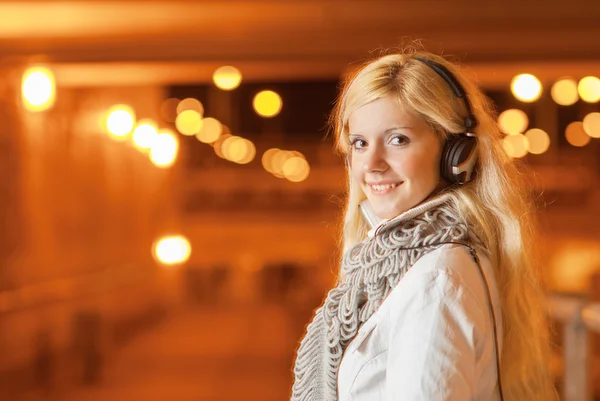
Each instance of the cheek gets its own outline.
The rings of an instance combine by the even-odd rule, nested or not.
[[[354,180],[355,180],[359,183],[362,183],[363,179],[363,173],[360,160],[359,161],[357,157],[354,157],[350,159],[351,162],[349,168],[350,174]]]
[[[434,180],[438,180],[440,168],[439,163],[439,155],[431,152],[426,152],[423,154],[414,153],[402,156],[402,162],[398,161],[394,163],[394,169],[405,178],[415,180],[419,179]]]

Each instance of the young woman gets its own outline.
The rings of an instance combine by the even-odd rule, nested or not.
[[[532,251],[534,244],[530,206],[518,171],[502,149],[501,138],[490,105],[483,94],[457,67],[439,56],[422,52],[386,55],[365,65],[345,86],[333,115],[338,148],[348,157],[348,195],[342,242],[344,254],[338,283],[317,311],[297,352],[292,400],[437,400],[441,401],[488,400],[553,400],[557,398],[549,370],[549,348],[543,293],[537,281]]]

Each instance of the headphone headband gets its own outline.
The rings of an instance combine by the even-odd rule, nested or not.
[[[460,83],[452,73],[444,66],[432,60],[419,57],[415,57],[413,58],[425,64],[435,71],[438,75],[444,79],[455,95],[457,97],[463,99],[463,100],[467,113],[465,120],[465,124],[466,133],[470,134],[473,129],[478,125],[478,122],[472,111],[471,105],[468,99],[466,92]]]

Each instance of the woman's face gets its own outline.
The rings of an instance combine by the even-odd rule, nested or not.
[[[348,122],[348,129],[351,148],[351,177],[363,190],[375,214],[382,219],[392,218],[417,205],[429,196],[440,183],[440,161],[442,146],[442,140],[423,119],[411,113],[402,106],[392,94],[357,108],[350,116]]]

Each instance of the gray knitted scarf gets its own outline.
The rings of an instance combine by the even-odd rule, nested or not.
[[[345,347],[356,334],[360,326],[371,317],[389,293],[417,260],[427,253],[439,247],[440,242],[456,241],[469,242],[467,226],[459,220],[458,214],[448,203],[449,195],[440,195],[422,204],[379,226],[374,235],[350,248],[344,255],[342,263],[342,278],[337,286],[329,291],[323,305],[317,309],[298,350],[294,370],[295,379],[292,391],[291,401],[337,401],[337,373]]]

